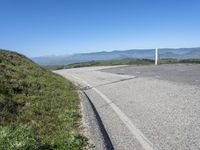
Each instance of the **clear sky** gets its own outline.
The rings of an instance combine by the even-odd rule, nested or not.
[[[83,52],[106,51],[138,48],[173,47],[200,47],[200,0],[0,0],[0,48],[15,50],[31,57],[35,56],[68,54]]]

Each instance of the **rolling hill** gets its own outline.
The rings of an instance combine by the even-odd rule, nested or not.
[[[100,60],[122,59],[127,58],[136,58],[153,59],[154,57],[154,49],[144,49],[136,50],[138,49],[133,49],[131,50],[122,50],[124,51],[117,50],[109,52],[102,51],[102,52],[87,53],[83,53],[71,55],[54,56],[50,56],[38,57],[32,58],[32,60],[41,65],[60,65],[76,63],[85,62],[95,60],[95,61]],[[196,58],[200,58],[200,48],[182,48],[178,49],[164,48],[166,49],[161,49],[159,50],[161,59],[162,58],[170,58],[183,59]]]

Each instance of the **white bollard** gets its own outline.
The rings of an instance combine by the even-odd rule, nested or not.
[[[158,65],[158,48],[156,48],[155,51],[155,65]]]

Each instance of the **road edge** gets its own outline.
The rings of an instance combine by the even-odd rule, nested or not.
[[[83,124],[85,128],[85,134],[89,139],[90,144],[94,145],[94,149],[99,150],[112,150],[114,149],[111,141],[107,132],[99,115],[95,107],[88,96],[87,95],[84,91],[78,90],[78,92],[80,99],[82,114],[82,118]]]

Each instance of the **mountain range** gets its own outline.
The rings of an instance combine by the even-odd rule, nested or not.
[[[109,52],[104,51],[100,52],[85,53],[81,53],[70,55],[65,55],[53,56],[55,55],[49,56],[44,56],[31,58],[32,60],[41,65],[62,65],[74,63],[84,62],[94,60],[106,60],[113,59],[132,58],[137,58],[154,59],[154,55],[155,49],[131,49],[129,50],[116,50]],[[200,59],[200,47],[196,48],[176,48],[178,49],[172,48],[167,48],[159,49],[159,54],[161,59],[166,58],[186,59]]]

